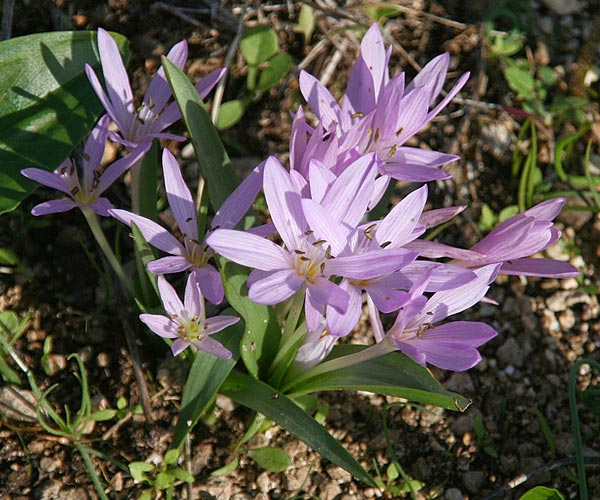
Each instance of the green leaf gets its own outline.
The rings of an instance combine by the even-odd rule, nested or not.
[[[303,441],[324,457],[337,465],[346,469],[358,479],[367,484],[374,486],[375,482],[353,457],[344,449],[340,443],[312,418],[308,415],[291,400],[269,385],[233,370],[221,388],[221,392],[235,401],[269,417],[289,432]]]
[[[256,303],[248,298],[248,290],[246,284],[248,273],[247,269],[235,263],[222,258],[218,258],[223,278],[226,299],[244,321],[245,328],[240,347],[240,354],[249,373],[255,378],[259,378],[263,369],[267,369],[276,353],[281,336],[281,332],[273,308]]]
[[[133,479],[137,481],[142,481],[147,479],[145,473],[154,470],[154,465],[146,462],[138,461],[134,461],[136,462],[132,462],[128,465],[130,473]]]
[[[537,486],[527,492],[521,496],[519,500],[564,500],[564,498],[560,492],[555,489],[542,486]]]
[[[170,465],[176,465],[178,461],[179,457],[181,453],[178,449],[171,449],[166,452],[164,456],[164,460],[165,464]]]
[[[535,96],[535,81],[528,71],[512,65],[503,69],[504,76],[508,84],[518,95],[522,100],[532,100]]]
[[[133,236],[134,246],[134,252],[136,267],[136,278],[135,282],[136,288],[140,290],[136,301],[141,310],[146,311],[150,307],[157,304],[159,295],[157,279],[157,275],[147,270],[147,264],[156,259],[155,250],[146,240],[136,224],[132,222],[131,227],[131,232]],[[151,285],[154,291],[153,295],[150,290],[149,285]]]
[[[591,386],[582,392],[581,396],[583,404],[587,410],[597,415],[600,414],[600,386]]]
[[[221,105],[216,125],[219,130],[223,130],[231,127],[237,124],[243,116],[246,109],[246,101],[242,99],[236,99],[224,103]]]
[[[93,412],[90,416],[91,420],[97,421],[98,422],[103,421],[107,421],[113,419],[117,414],[117,410],[113,409],[106,409],[102,410],[99,410],[95,412]]]
[[[170,471],[160,471],[153,482],[154,487],[160,489],[164,490],[170,488],[174,485],[175,481],[175,477],[171,473]]]
[[[510,205],[502,209],[498,215],[498,223],[500,223],[515,215],[519,214],[519,209],[517,205]]]
[[[459,395],[443,389],[428,369],[416,363],[409,358],[397,352],[394,352],[366,361],[311,377],[289,385],[289,393],[293,396],[327,390],[358,390],[400,397],[413,401],[449,409],[463,411],[470,405],[471,401]],[[367,346],[353,345],[341,345],[334,348],[328,360],[362,351]],[[305,373],[310,376],[310,371]]]
[[[298,20],[298,24],[294,26],[294,31],[297,32],[302,33],[304,37],[304,45],[309,45],[314,31],[315,30],[316,20],[314,8],[306,4],[302,4]]]
[[[266,447],[264,448],[254,449],[250,450],[249,455],[263,468],[273,472],[282,472],[292,465],[292,463],[288,455],[283,450],[279,448]]]
[[[220,468],[212,472],[211,475],[218,477],[222,476],[226,476],[234,472],[237,467],[238,467],[239,463],[239,458],[236,454],[231,462]]]
[[[126,408],[128,403],[126,398],[122,396],[118,398],[117,403],[116,402],[117,409],[122,410]]]
[[[477,222],[478,228],[482,231],[489,231],[495,227],[496,221],[496,215],[493,211],[488,204],[484,203],[481,208],[481,212],[478,223]]]
[[[10,249],[4,248],[0,248],[0,265],[15,266],[17,265],[19,261],[17,256]]]
[[[291,65],[291,58],[286,52],[281,54],[278,54],[268,61],[268,66],[261,71],[256,88],[256,91],[263,92],[278,84],[288,73]]]
[[[219,209],[225,200],[238,184],[237,179],[230,160],[216,129],[213,124],[197,91],[184,73],[170,61],[164,57],[162,59],[163,67],[187,129],[197,157],[202,175],[206,181],[211,205],[215,212]]]
[[[257,66],[273,57],[279,50],[279,45],[277,35],[272,29],[267,26],[258,26],[247,29],[240,42],[240,50],[250,66]]]
[[[232,359],[221,359],[203,351],[197,352],[186,382],[183,391],[180,411],[173,438],[172,448],[180,448],[185,437],[198,421],[214,397],[222,383],[233,368],[239,355],[237,351],[241,334],[241,327],[239,323],[226,329],[218,335],[218,340],[233,353]]]
[[[185,470],[178,467],[176,468],[170,469],[169,471],[173,477],[177,480],[186,482],[191,483],[193,483],[195,479],[194,476]]]
[[[18,203],[34,190],[37,184],[24,178],[20,173],[21,169],[32,166],[52,170],[57,168],[92,128],[102,108],[84,72],[84,64],[89,63],[98,73],[100,65],[95,32],[87,31],[74,32],[63,31],[30,35],[0,42],[0,90],[0,187],[0,213],[14,209]],[[112,34],[123,53],[127,57],[126,40],[123,36]]]

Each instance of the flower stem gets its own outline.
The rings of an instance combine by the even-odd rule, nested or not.
[[[89,226],[92,233],[105,257],[124,288],[128,293],[130,297],[135,296],[130,282],[126,276],[121,265],[114,254],[109,244],[99,223],[98,218],[92,210],[86,207],[81,207],[81,210]]]

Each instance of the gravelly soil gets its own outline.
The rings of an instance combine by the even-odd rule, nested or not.
[[[561,219],[565,243],[551,250],[551,257],[569,260],[583,270],[582,280],[500,279],[488,295],[500,305],[478,305],[462,317],[489,322],[501,334],[482,349],[483,363],[467,373],[432,372],[445,386],[474,400],[464,414],[413,405],[395,398],[359,393],[319,393],[319,403],[329,405],[325,425],[372,474],[385,473],[393,453],[408,475],[424,484],[417,498],[515,498],[537,483],[558,488],[567,497],[575,498],[577,489],[572,480],[574,447],[569,414],[567,385],[570,366],[583,356],[598,360],[600,344],[600,308],[595,294],[600,218],[580,212],[568,212]],[[101,262],[79,214],[69,213],[34,220],[27,214],[33,205],[55,194],[41,189],[18,210],[0,217],[0,248],[9,248],[19,256],[23,265],[0,276],[0,310],[11,310],[32,320],[15,347],[43,389],[58,384],[50,399],[58,406],[78,407],[80,394],[70,353],[78,352],[85,363],[95,407],[114,407],[119,396],[139,403],[139,394],[121,322],[92,261]],[[411,10],[385,23],[386,40],[394,43],[392,70],[414,73],[411,63],[421,65],[444,49],[452,53],[452,78],[469,69],[473,77],[461,96],[484,103],[467,107],[452,103],[446,114],[426,129],[413,144],[460,154],[462,159],[450,167],[455,180],[431,185],[433,207],[467,202],[470,206],[459,224],[448,229],[450,243],[468,247],[480,236],[476,223],[483,202],[498,210],[515,201],[516,186],[510,175],[510,155],[522,120],[513,111],[519,106],[493,60],[488,59],[480,23],[498,3],[464,7],[463,2],[446,1],[402,3]],[[201,12],[178,10],[170,3],[118,0],[101,1],[60,0],[16,3],[13,36],[65,28],[94,29],[100,26],[125,34],[131,39],[133,86],[141,92],[163,53],[175,42],[186,38],[191,46],[188,73],[194,80],[222,64],[240,19],[240,5],[223,4],[212,18],[206,4]],[[254,438],[246,447],[279,446],[292,458],[293,466],[281,473],[266,472],[244,453],[232,474],[218,477],[210,474],[232,460],[232,450],[249,424],[251,413],[220,396],[211,419],[198,425],[190,440],[194,498],[241,499],[319,498],[324,500],[362,498],[398,498],[400,494],[364,486],[276,426]],[[241,124],[223,135],[241,170],[270,154],[285,155],[289,133],[288,112],[300,102],[295,69],[320,40],[329,40],[305,67],[339,93],[359,47],[348,16],[365,21],[361,8],[323,2],[312,41],[306,46],[294,29],[300,5],[265,2],[260,10],[254,4],[246,12],[246,23],[266,22],[277,30],[282,47],[294,58],[294,74],[248,110]],[[34,418],[5,414],[0,429],[0,496],[7,499],[96,498],[79,453],[37,425]],[[115,421],[99,423],[85,435],[89,446],[125,463],[136,460],[161,461],[170,444],[184,374],[162,344],[140,330],[140,351],[152,398],[153,424],[138,415],[113,426]],[[562,16],[543,3],[531,1],[523,12],[506,6],[529,23],[527,44],[532,48],[531,57],[546,57],[546,64],[564,73],[563,90],[592,23],[593,1],[583,2],[580,11]],[[598,418],[580,407],[591,495],[600,495]],[[94,462],[111,489],[110,498],[137,498],[143,488],[105,459]],[[225,101],[243,93],[244,61],[233,58]],[[552,182],[550,165],[554,136],[541,137],[540,163]],[[598,376],[583,365],[578,376],[578,390],[598,383]],[[52,337],[52,354],[45,358],[47,373],[42,368],[43,345]],[[14,393],[4,384],[0,397],[15,401]],[[189,498],[186,487],[177,487],[176,498]],[[123,186],[110,194],[117,199],[126,199]],[[180,1],[178,7],[198,7],[197,2]],[[581,163],[582,151],[576,151],[573,164]],[[389,431],[389,445],[384,436],[384,417]],[[177,154],[181,145],[171,143],[168,147]],[[558,135],[568,132],[568,125],[552,133]],[[359,331],[352,341],[365,341]]]

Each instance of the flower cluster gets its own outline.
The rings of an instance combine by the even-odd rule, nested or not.
[[[464,73],[440,100],[449,65],[449,54],[438,55],[409,83],[403,73],[390,78],[388,64],[392,48],[386,48],[379,27],[373,24],[362,40],[360,57],[354,65],[341,104],[314,76],[302,71],[299,89],[319,121],[310,125],[301,106],[293,116],[289,170],[273,156],[262,163],[237,188],[213,218],[205,235],[199,231],[195,204],[174,156],[165,149],[162,158],[166,194],[177,229],[174,233],[142,215],[114,207],[99,194],[146,152],[153,138],[182,139],[163,131],[180,117],[162,69],[157,72],[140,107],[136,109],[127,75],[113,39],[101,29],[98,38],[107,94],[91,68],[86,69],[91,83],[107,112],[89,138],[85,148],[82,179],[78,178],[74,163],[69,160],[54,175],[27,168],[24,175],[69,194],[72,200],[49,202],[33,209],[35,215],[88,205],[101,215],[109,215],[130,226],[135,224],[149,244],[168,254],[148,264],[148,271],[161,275],[189,271],[184,303],[162,276],[157,282],[167,316],[141,314],[140,319],[159,336],[175,339],[171,347],[175,356],[190,344],[222,358],[232,355],[210,335],[238,320],[228,316],[205,319],[203,297],[217,305],[225,299],[221,275],[211,260],[217,254],[251,269],[248,279],[248,297],[259,304],[274,305],[291,299],[302,302],[306,329],[303,342],[296,355],[296,368],[305,370],[324,360],[338,340],[355,329],[366,301],[375,342],[403,353],[422,365],[428,363],[448,370],[466,370],[481,360],[477,348],[497,334],[488,324],[465,321],[443,321],[482,300],[498,273],[538,276],[573,277],[579,273],[571,264],[531,256],[553,245],[561,235],[552,222],[564,204],[564,198],[549,200],[505,221],[469,250],[421,238],[427,230],[450,220],[466,207],[425,210],[428,193],[426,184],[413,190],[381,219],[369,221],[369,211],[379,203],[392,179],[420,183],[450,177],[440,167],[456,159],[454,155],[406,146],[407,141],[439,114],[465,84],[469,75]],[[235,229],[262,188],[272,223],[246,231]],[[130,148],[130,154],[103,171],[98,169],[106,135]],[[170,50],[168,58],[181,68],[188,54],[184,41]],[[210,74],[197,89],[203,97],[223,74],[219,71]],[[395,313],[393,325],[385,332],[381,316]],[[108,132],[108,116],[117,125],[118,133]]]

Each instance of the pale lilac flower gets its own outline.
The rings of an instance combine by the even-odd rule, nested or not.
[[[340,156],[350,155],[353,150],[360,153],[376,152],[380,160],[380,174],[398,179],[421,182],[451,177],[437,167],[458,159],[454,155],[404,146],[403,144],[420,130],[451,101],[468,80],[468,73],[462,75],[454,86],[438,104],[434,105],[445,81],[450,59],[449,54],[443,54],[430,61],[413,80],[406,86],[404,73],[389,79],[387,64],[389,60],[390,50],[385,48],[379,27],[374,23],[363,38],[360,57],[352,69],[346,93],[340,106],[326,88],[313,76],[305,72],[300,73],[300,86],[303,96],[315,111],[325,129],[336,134]],[[300,163],[296,154],[296,164]]]
[[[195,205],[191,193],[184,180],[179,166],[174,156],[166,148],[163,152],[163,171],[166,191],[169,205],[182,236],[183,242],[179,241],[175,236],[154,221],[128,211],[119,209],[110,210],[110,214],[118,220],[130,226],[134,222],[148,243],[170,255],[150,262],[147,267],[150,272],[158,274],[165,274],[181,272],[190,269],[201,288],[204,295],[211,303],[218,304],[223,300],[224,294],[220,273],[209,261],[213,255],[213,251],[209,248],[199,235]],[[262,181],[262,165],[259,165],[240,185],[225,202],[212,221],[212,227],[234,227],[248,210],[260,189]]]
[[[454,289],[434,293],[429,299],[421,294],[430,276],[426,275],[411,289],[412,298],[400,310],[395,322],[386,334],[377,315],[374,304],[369,300],[369,305],[376,341],[392,342],[395,347],[421,365],[428,363],[443,369],[463,371],[475,366],[481,359],[477,348],[497,335],[496,331],[484,322],[456,321],[433,326],[440,321],[472,306],[484,298],[491,282],[495,279],[499,265],[485,266],[475,271],[477,278],[467,284]]]
[[[186,139],[163,131],[180,118],[180,113],[176,102],[169,102],[172,94],[162,66],[155,75],[150,83],[140,106],[136,107],[129,79],[116,43],[107,31],[98,28],[98,45],[104,78],[107,90],[107,95],[93,69],[87,63],[85,68],[88,78],[107,113],[118,127],[120,135],[110,134],[112,139],[131,148],[150,142],[155,138],[164,138],[178,140]],[[181,41],[171,48],[166,57],[182,70],[187,57],[187,41]],[[220,69],[212,72],[203,79],[196,87],[203,99],[223,75],[226,70]]]
[[[410,243],[410,248],[432,258],[447,257],[453,258],[452,264],[470,268],[475,268],[494,263],[502,263],[499,274],[566,278],[577,277],[580,273],[575,267],[568,263],[545,258],[533,258],[529,256],[543,251],[557,242],[561,234],[554,226],[552,221],[560,212],[565,202],[565,198],[554,198],[541,203],[522,213],[509,218],[500,224],[479,242],[469,250],[458,249],[438,243],[421,241]]]
[[[205,310],[201,291],[196,280],[190,275],[187,281],[183,304],[172,286],[161,276],[158,279],[159,293],[167,316],[143,313],[139,316],[141,321],[145,323],[155,334],[165,338],[175,339],[171,347],[173,355],[177,357],[188,345],[193,345],[198,349],[209,353],[221,358],[229,359],[233,355],[220,342],[208,337],[238,322],[240,318],[231,316],[218,316],[210,318],[205,318]]]
[[[294,365],[301,370],[305,371],[319,363],[329,355],[336,343],[339,337],[333,336],[327,327],[324,317],[316,329],[307,332],[302,344],[299,349],[294,360]]]
[[[332,228],[327,240],[316,237],[303,212],[302,197],[291,176],[275,158],[269,158],[265,164],[264,185],[265,196],[274,225],[284,243],[284,248],[268,240],[243,231],[216,230],[206,240],[208,245],[223,256],[240,264],[253,268],[248,280],[250,298],[256,302],[266,304],[275,304],[287,299],[300,290],[306,290],[305,314],[309,331],[316,329],[326,309],[334,309],[343,316],[348,306],[348,293],[329,279],[334,276],[366,279],[388,272],[391,267],[404,265],[402,260],[392,263],[378,255],[367,253],[360,255],[342,255],[337,252],[344,248],[346,233]],[[359,178],[366,179],[366,187],[355,191],[357,184],[356,178],[347,183],[335,182],[326,189],[320,202],[328,207],[328,215],[331,219],[344,222],[348,225],[356,224],[362,215],[369,198],[363,192],[374,178],[374,158],[365,158],[356,168],[362,167],[365,171]],[[396,252],[405,257],[407,253],[402,249]],[[337,330],[336,325],[330,321],[331,330]],[[363,204],[362,212],[358,207]]]
[[[80,162],[82,168],[78,168],[79,160],[68,158],[53,172],[35,168],[26,168],[21,171],[22,175],[41,184],[55,189],[68,195],[71,199],[53,200],[36,205],[30,213],[35,216],[67,211],[77,207],[88,207],[101,216],[109,216],[108,211],[113,206],[107,198],[101,196],[112,184],[116,180],[143,156],[148,148],[144,147],[137,148],[128,155],[118,160],[103,170],[101,162],[105,147],[108,128],[108,117],[103,117],[97,124],[86,141]]]

